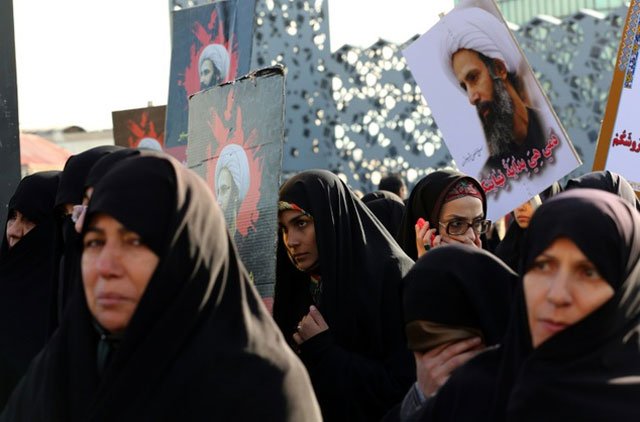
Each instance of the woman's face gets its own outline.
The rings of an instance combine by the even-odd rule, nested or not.
[[[534,212],[534,208],[529,201],[527,201],[515,209],[514,212],[516,222],[520,228],[526,229],[529,225],[530,220]]]
[[[297,210],[286,210],[279,213],[279,225],[282,231],[283,241],[287,250],[289,255],[298,269],[302,271],[306,271],[314,266],[317,262],[319,258],[319,254],[316,242],[315,228],[313,218]]]
[[[581,320],[601,306],[614,295],[614,290],[602,277],[597,271],[595,266],[569,238],[560,238],[555,241],[535,259],[533,265],[524,276],[524,287],[530,331],[534,348],[538,346],[552,336]]]
[[[23,214],[19,211],[13,209],[9,215],[6,226],[6,236],[9,248],[10,249],[14,246],[30,231],[37,225],[30,220]]]
[[[481,200],[472,196],[464,196],[445,203],[440,212],[440,224],[437,230],[444,240],[450,239],[460,243],[472,244],[479,247],[481,246],[480,235],[473,230],[470,225],[464,234],[455,236],[449,235],[446,228],[450,223],[463,222],[472,223],[475,221],[484,219],[484,214]]]
[[[122,332],[128,325],[159,261],[158,256],[143,244],[139,235],[123,226],[120,222],[105,214],[98,214],[92,218],[83,240],[82,269],[83,284],[89,310],[102,327],[113,333]]]

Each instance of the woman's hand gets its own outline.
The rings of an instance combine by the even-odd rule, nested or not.
[[[436,228],[430,228],[429,222],[421,219],[423,223],[420,222],[415,225],[417,254],[419,258],[426,253],[430,249],[439,245],[440,245],[442,239],[440,235],[436,235]]]
[[[301,345],[305,341],[324,331],[329,329],[328,325],[319,311],[316,307],[312,305],[308,314],[303,317],[298,324],[296,333],[293,334],[293,338],[297,345]]]
[[[480,236],[476,234],[473,239],[466,236],[457,236],[453,237],[446,235],[442,236],[441,239],[440,244],[465,244],[470,246],[474,246],[478,248],[482,248],[482,242]]]
[[[479,337],[473,338],[451,343],[446,343],[426,353],[414,352],[416,364],[417,380],[420,387],[423,393],[427,398],[436,393],[441,386],[445,384],[452,372],[457,368],[461,366],[486,348]]]

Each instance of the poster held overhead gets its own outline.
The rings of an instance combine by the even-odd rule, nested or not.
[[[489,218],[495,221],[569,173],[581,164],[580,159],[496,5],[492,0],[463,0],[428,31],[402,52],[429,106],[458,169],[480,181],[487,194]]]
[[[221,0],[208,4],[172,12],[172,47],[166,127],[165,146],[167,152],[184,162],[187,143],[188,117],[188,97],[197,92],[234,79],[249,72],[251,56],[255,6],[255,0]]]
[[[166,106],[150,107],[117,111],[112,112],[113,131],[114,141],[115,145],[132,148],[144,148],[162,151],[164,147],[164,132],[165,124]]]
[[[228,229],[234,239],[241,258],[261,295],[267,298],[273,297],[273,282],[275,275],[277,236],[277,204],[281,173],[284,130],[284,71],[282,67],[271,67],[254,72],[238,80],[197,93],[189,100],[189,137],[187,151],[187,165],[206,180],[223,212]]]
[[[620,174],[628,180],[636,192],[640,192],[640,120],[637,113],[640,108],[640,82],[635,79],[640,42],[640,0],[631,0],[619,48],[606,109],[598,140],[593,166],[593,170],[609,170]]]

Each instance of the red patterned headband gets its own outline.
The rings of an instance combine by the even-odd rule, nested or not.
[[[283,201],[279,201],[278,204],[278,211],[280,212],[290,210],[298,211],[308,216],[312,216],[310,214],[296,204]]]
[[[479,198],[482,202],[483,198],[480,192],[475,185],[468,180],[462,179],[453,186],[446,195],[443,204],[465,196],[470,196]]]

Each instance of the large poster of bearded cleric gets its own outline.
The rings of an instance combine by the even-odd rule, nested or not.
[[[205,5],[183,9],[172,13],[172,47],[166,128],[165,147],[167,152],[184,162],[188,135],[188,98],[194,93],[234,79],[249,72],[250,67],[255,7],[255,0],[221,0]]]
[[[640,80],[635,80],[638,56],[640,51],[640,0],[633,0],[630,4],[619,48],[606,110],[599,137],[594,163],[593,170],[609,170],[623,175],[630,183],[636,192],[640,191],[640,135],[640,120],[637,115],[640,108]]]
[[[497,7],[492,0],[463,0],[428,31],[403,51],[405,57],[459,170],[478,179],[488,194],[488,218],[495,219],[509,212],[576,168],[581,162],[570,141]]]
[[[280,66],[257,71],[232,83],[225,84],[196,94],[190,99],[189,118],[189,136],[187,154],[187,165],[205,179],[212,190],[224,214],[228,229],[235,241],[242,259],[262,297],[272,297],[277,240],[277,203],[282,163],[282,154],[284,131],[284,70]]]
[[[144,148],[162,151],[164,146],[164,137],[166,106],[149,107],[117,111],[112,111],[113,133],[114,141],[115,145],[132,148]]]

